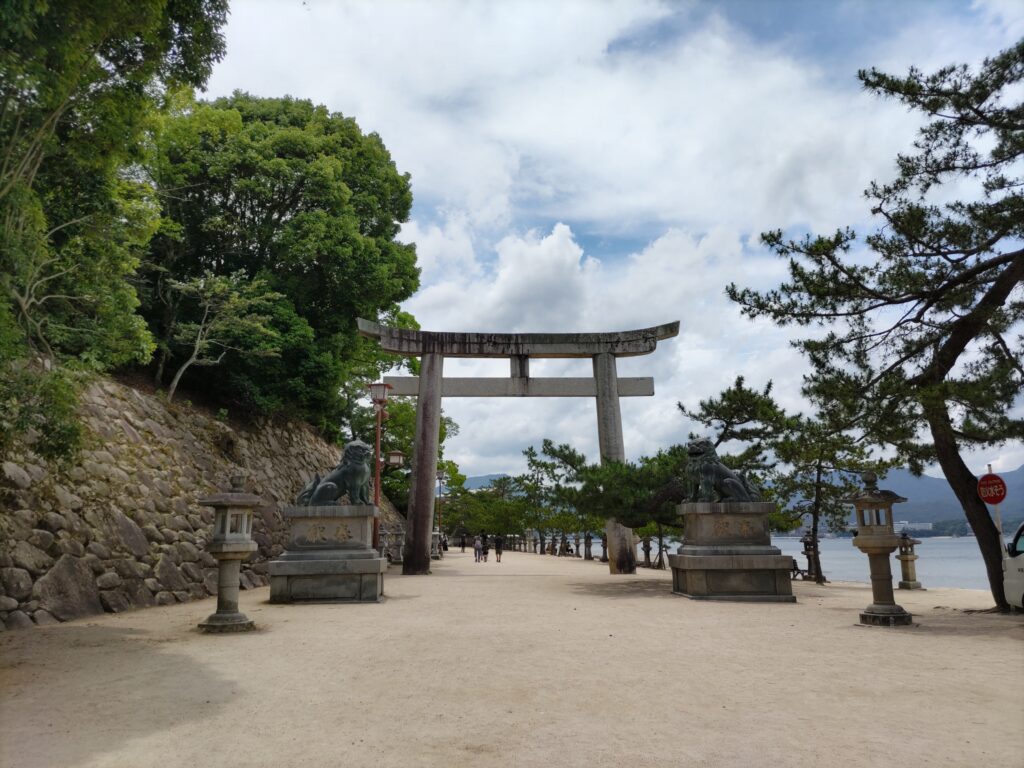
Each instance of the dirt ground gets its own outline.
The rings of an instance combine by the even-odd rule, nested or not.
[[[455,550],[426,577],[402,577],[393,566],[385,579],[386,600],[379,604],[269,605],[267,588],[243,593],[242,608],[260,627],[249,634],[212,636],[199,633],[195,624],[216,608],[210,600],[0,634],[0,765],[7,767],[284,766],[792,766],[1019,766],[1024,762],[1024,617],[969,612],[992,604],[985,592],[941,589],[896,594],[920,625],[896,630],[857,626],[858,612],[871,601],[866,584],[796,585],[798,604],[706,603],[671,595],[668,573],[643,570],[635,576],[611,577],[601,564],[514,552],[482,565]]]

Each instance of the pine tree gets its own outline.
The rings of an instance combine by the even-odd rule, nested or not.
[[[1012,414],[1024,387],[1024,291],[1024,177],[1020,176],[1024,144],[1024,105],[1019,101],[1024,71],[1023,42],[984,61],[976,73],[964,65],[944,67],[930,76],[912,68],[906,77],[893,77],[873,69],[857,73],[867,91],[898,101],[929,117],[914,144],[915,153],[897,157],[897,178],[886,184],[872,183],[865,193],[880,227],[859,246],[851,229],[791,242],[778,230],[761,236],[764,243],[789,262],[790,280],[765,294],[731,285],[727,291],[749,317],[768,316],[780,325],[823,326],[827,334],[797,342],[814,367],[805,382],[805,393],[819,405],[839,409],[842,420],[864,431],[873,441],[894,446],[917,472],[928,462],[937,462],[959,500],[980,546],[997,606],[1008,610],[1002,587],[1001,542],[988,510],[976,495],[976,480],[961,453],[1024,438],[1024,420]]]

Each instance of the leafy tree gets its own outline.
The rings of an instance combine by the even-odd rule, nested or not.
[[[151,350],[148,334],[135,316],[136,298],[125,278],[135,269],[138,252],[152,234],[157,211],[143,186],[122,171],[138,155],[139,139],[161,83],[203,84],[224,48],[219,29],[227,15],[223,0],[195,0],[191,2],[70,0],[62,3],[5,3],[0,10],[0,262],[3,286],[28,344],[51,357],[55,352],[81,356],[94,365],[107,366],[147,357]]]
[[[464,488],[463,481],[451,485],[449,496],[444,500],[446,530],[454,535],[465,533],[471,535],[481,531],[504,534],[521,534],[526,528],[527,506],[513,478],[496,478],[489,487],[473,491]]]
[[[523,522],[523,528],[536,530],[542,544],[550,534],[553,539],[557,533],[564,537],[597,530],[604,526],[604,518],[600,518],[581,502],[580,492],[581,474],[586,467],[586,457],[567,444],[556,444],[546,438],[539,453],[532,445],[523,452],[527,460],[528,472],[514,479],[524,501],[526,516]]]
[[[389,399],[386,406],[387,417],[382,424],[381,451],[383,458],[391,451],[401,451],[406,458],[406,463],[411,461],[415,439],[416,411],[416,398],[397,397]],[[384,465],[382,469],[382,492],[394,505],[401,514],[406,515],[410,490],[410,471],[405,467],[390,468]],[[346,439],[361,439],[371,444],[375,442],[376,414],[372,407],[364,402],[354,405]],[[462,476],[456,463],[443,458],[446,440],[459,434],[459,425],[450,417],[442,414],[440,427],[439,450],[441,458],[437,467],[450,478],[449,485]],[[363,397],[368,395],[364,388]]]
[[[722,455],[723,463],[745,472],[762,473],[772,467],[765,453],[772,441],[785,431],[789,425],[789,418],[777,404],[771,394],[773,383],[769,380],[761,391],[747,387],[743,376],[737,376],[735,382],[716,397],[700,401],[697,409],[691,412],[681,403],[676,403],[679,410],[688,418],[714,430],[712,438],[715,448],[734,441],[745,444],[739,454]],[[694,439],[703,436],[691,433],[689,438]]]
[[[147,359],[152,350],[150,334],[135,313],[138,301],[128,279],[157,223],[159,213],[148,188],[127,167],[139,157],[140,136],[161,91],[170,84],[202,85],[224,50],[220,29],[226,18],[226,0],[68,0],[64,2],[8,2],[0,4],[0,292],[0,338],[0,400],[4,401],[5,427],[34,430],[43,436],[35,449],[69,455],[80,440],[80,427],[74,424],[74,383],[79,377],[66,366],[101,368]]]
[[[147,171],[159,194],[166,225],[151,243],[146,274],[145,313],[159,345],[156,376],[163,377],[167,359],[179,354],[170,342],[184,310],[170,286],[210,271],[221,276],[241,271],[251,279],[260,277],[288,300],[295,317],[313,329],[312,339],[277,328],[283,339],[280,366],[268,369],[233,365],[189,383],[223,397],[240,399],[256,412],[301,406],[300,415],[329,432],[352,417],[352,392],[342,392],[347,379],[355,385],[376,377],[385,362],[356,338],[355,317],[360,316],[414,324],[410,316],[399,313],[396,305],[419,287],[414,246],[395,239],[412,206],[408,175],[399,174],[378,135],[362,133],[355,121],[304,100],[257,98],[241,92],[209,103],[197,102],[186,92],[175,92],[168,98],[168,115],[153,125]],[[359,373],[350,363],[363,357],[366,371]]]
[[[975,495],[976,479],[963,459],[962,450],[995,446],[1024,437],[1024,421],[1012,414],[1024,384],[1024,334],[1020,332],[1024,308],[1021,285],[1024,280],[1024,178],[1020,174],[1024,143],[1024,107],[1019,98],[1024,66],[1024,41],[984,61],[976,73],[966,66],[947,66],[928,76],[913,68],[906,77],[893,77],[873,69],[857,73],[867,90],[898,101],[929,117],[914,145],[916,153],[898,156],[896,179],[884,184],[873,183],[865,193],[881,227],[865,239],[867,250],[857,248],[852,229],[792,242],[778,230],[761,236],[764,242],[789,263],[790,281],[764,294],[730,285],[727,292],[750,317],[767,316],[781,325],[825,326],[826,335],[796,342],[814,366],[805,383],[805,392],[818,404],[833,403],[842,408],[844,421],[865,431],[875,441],[895,446],[918,472],[926,462],[936,461],[961,504],[984,557],[994,599],[1000,609],[1009,610],[1002,588],[1001,541],[986,507]]]
[[[684,486],[680,479],[685,475],[688,456],[684,446],[676,445],[659,451],[653,457],[640,457],[641,481],[648,490],[649,494],[646,504],[646,515],[648,519],[639,535],[655,535],[658,540],[659,549],[657,567],[664,568],[663,555],[665,548],[665,533],[681,534],[680,519],[677,508],[684,496]]]
[[[174,341],[185,347],[188,355],[178,369],[168,389],[167,398],[172,399],[183,374],[192,366],[206,367],[219,365],[230,350],[245,356],[272,357],[279,353],[280,336],[268,325],[267,308],[281,296],[266,289],[265,281],[258,279],[248,282],[240,272],[229,276],[218,276],[208,272],[202,277],[175,284],[175,290],[194,300],[199,310],[197,321],[177,324]]]
[[[43,363],[25,358],[14,358],[0,369],[0,456],[6,455],[15,447],[16,441],[30,442],[33,452],[46,459],[62,461],[73,455],[82,447],[84,432],[76,413],[78,380],[82,373],[66,367],[47,369]]]
[[[0,201],[19,187],[30,188],[55,153],[104,167],[132,146],[152,101],[154,83],[204,84],[214,63],[225,53],[221,30],[227,15],[227,0],[63,0],[59,3],[35,2],[6,2],[0,5],[0,149]]]
[[[896,462],[873,462],[862,440],[829,423],[827,417],[812,418],[796,417],[790,421],[790,429],[773,441],[772,448],[777,459],[784,467],[773,475],[773,495],[786,516],[796,522],[805,517],[810,518],[812,536],[818,541],[820,524],[823,520],[831,531],[845,531],[851,508],[847,500],[863,487],[858,478],[867,468],[880,473]],[[818,548],[814,552],[816,560],[808,566],[818,583],[825,583]]]

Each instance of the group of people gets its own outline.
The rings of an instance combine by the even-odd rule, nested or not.
[[[496,560],[500,564],[505,541],[503,536],[499,534],[489,537],[485,531],[482,531],[473,538],[473,545],[475,562],[487,562],[490,549],[493,542]],[[461,544],[462,552],[465,552],[467,536],[464,533],[461,538]]]

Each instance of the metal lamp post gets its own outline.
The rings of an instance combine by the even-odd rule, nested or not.
[[[439,559],[443,558],[442,536],[441,532],[442,520],[442,510],[441,506],[442,490],[442,484],[446,475],[443,470],[436,470],[437,490],[435,500],[437,530],[433,532],[431,537],[432,559]]]
[[[383,548],[387,553],[389,563],[396,564],[401,564],[403,560],[404,538],[404,533],[399,530],[390,530],[392,531],[382,533],[381,536],[387,533],[388,542]],[[405,461],[405,454],[399,450],[391,450],[386,455],[385,462],[386,466],[392,469],[396,469],[402,467]]]
[[[381,382],[368,385],[376,416],[375,468],[374,497],[374,505],[380,507],[381,459],[381,441],[382,423],[386,415],[385,407],[389,390],[393,387],[389,384]],[[374,516],[373,525],[373,537],[372,544],[373,548],[379,550],[379,518]]]
[[[440,533],[442,526],[442,515],[441,508],[442,490],[442,486],[445,476],[444,472],[442,470],[438,470],[436,474],[438,482],[437,507],[437,522],[438,530]]]

